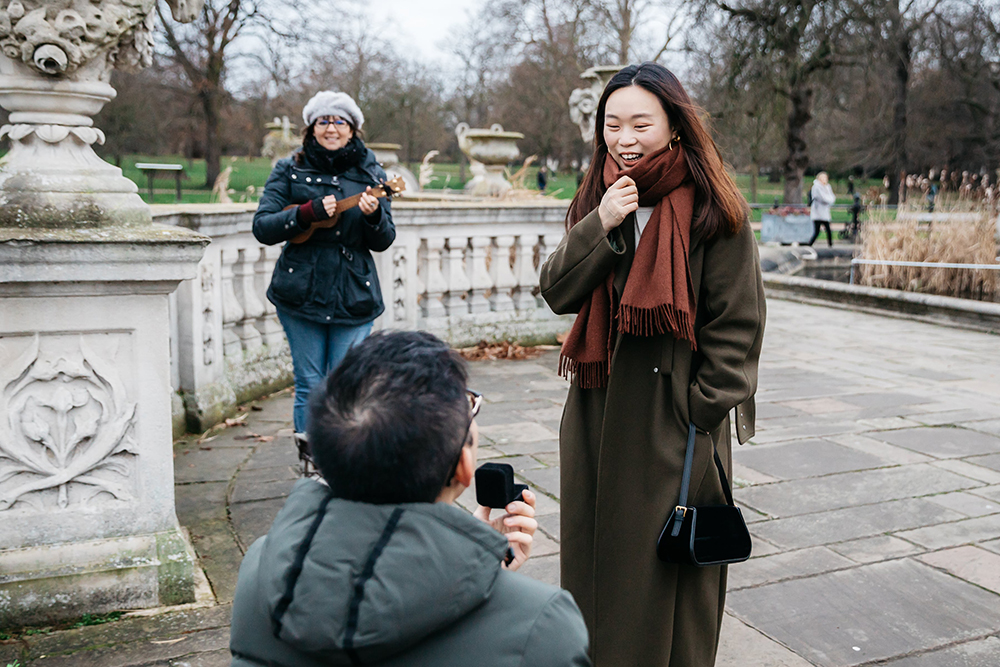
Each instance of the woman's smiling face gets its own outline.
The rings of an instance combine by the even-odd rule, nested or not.
[[[324,148],[328,150],[337,150],[344,147],[350,140],[353,136],[353,131],[348,123],[344,120],[336,116],[325,116],[318,118],[313,128],[314,135],[318,143]]]
[[[667,146],[672,136],[672,130],[666,113],[657,97],[652,93],[637,85],[631,85],[616,91],[609,96],[606,104],[603,135],[610,154],[621,169],[631,167],[643,157]]]

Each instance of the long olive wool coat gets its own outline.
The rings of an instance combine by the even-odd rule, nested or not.
[[[728,472],[731,466],[730,411],[736,408],[738,433],[742,442],[753,435],[754,397],[765,318],[765,302],[756,242],[748,223],[736,236],[691,242],[690,271],[698,307],[695,324],[698,352],[669,335],[646,337],[616,334],[607,388],[584,389],[571,385],[561,423],[561,584],[573,594],[587,622],[595,667],[709,667],[714,664],[724,606],[727,571],[725,566],[699,568],[662,563],[655,555],[655,545],[665,521],[678,499],[689,421],[709,433],[697,435],[689,500],[690,505],[725,503],[711,447],[717,447]],[[583,301],[615,271],[614,287],[620,300],[635,251],[634,217],[630,215],[610,236],[604,232],[596,209],[573,227],[541,269],[541,295],[556,313],[577,313]]]

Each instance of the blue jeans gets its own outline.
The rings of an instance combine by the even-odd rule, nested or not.
[[[295,393],[293,412],[294,428],[296,432],[306,432],[308,402],[310,390],[339,365],[351,347],[363,340],[370,332],[373,326],[371,322],[356,326],[323,324],[293,315],[279,308],[277,314],[287,336],[293,361]]]

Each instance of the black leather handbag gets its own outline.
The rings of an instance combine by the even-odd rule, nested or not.
[[[677,505],[668,518],[656,545],[657,557],[664,562],[703,566],[718,565],[746,561],[750,556],[752,548],[751,538],[740,509],[735,506],[727,477],[718,453],[713,445],[714,459],[727,501],[727,505],[687,506],[696,431],[694,423],[690,424],[679,499]]]

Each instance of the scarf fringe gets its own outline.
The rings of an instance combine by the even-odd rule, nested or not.
[[[606,386],[609,374],[609,362],[606,360],[586,362],[580,362],[562,354],[560,355],[558,375],[583,389],[601,388]]]
[[[663,304],[650,308],[644,308],[632,305],[621,304],[619,308],[619,331],[633,335],[645,337],[670,333],[682,340],[688,342],[692,350],[696,350],[696,344],[693,323],[690,314],[673,306]]]

